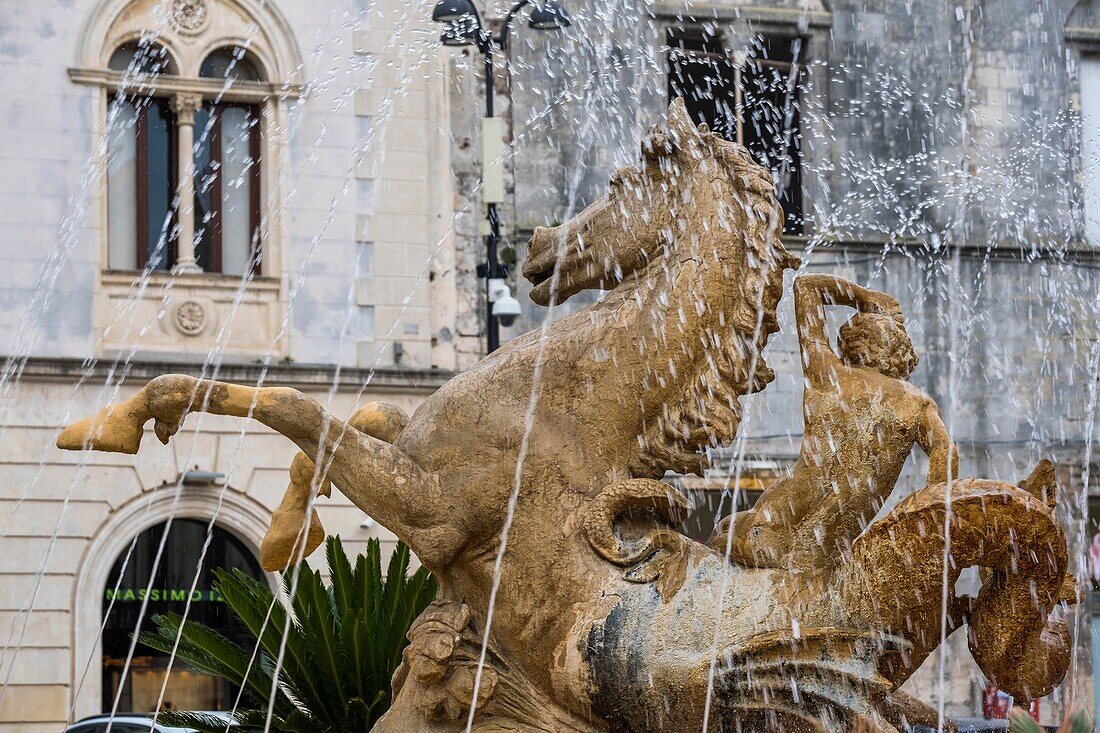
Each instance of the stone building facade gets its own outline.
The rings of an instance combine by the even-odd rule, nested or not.
[[[132,613],[144,581],[119,571],[119,559],[141,554],[170,516],[217,528],[224,556],[253,554],[285,485],[292,445],[257,425],[198,417],[166,448],[149,438],[138,457],[65,454],[51,447],[59,426],[169,370],[298,387],[345,415],[364,401],[384,398],[410,410],[450,375],[477,362],[484,345],[482,208],[478,199],[481,65],[472,49],[438,50],[429,5],[357,0],[12,0],[0,7],[0,259],[0,341],[8,358],[0,378],[0,632],[8,635],[0,659],[0,731],[56,731],[67,720],[112,707],[121,656],[110,650],[104,610]],[[787,239],[810,270],[834,272],[898,296],[923,361],[913,380],[937,398],[963,451],[963,473],[1017,481],[1040,456],[1057,459],[1079,568],[1088,574],[1086,547],[1097,527],[1085,520],[1098,473],[1094,451],[1098,288],[1090,130],[1100,128],[1092,58],[1100,49],[1100,9],[1093,0],[922,2],[887,0],[567,0],[575,24],[563,33],[541,33],[517,22],[508,56],[494,81],[509,138],[504,260],[520,263],[532,227],[564,220],[601,194],[614,167],[635,160],[641,131],[660,118],[671,96],[713,81],[712,96],[696,95],[694,112],[715,115],[714,95],[736,102],[717,120],[776,168],[794,214]],[[754,492],[793,461],[801,438],[799,365],[789,298],[767,358],[779,376],[747,409],[742,444],[715,452],[712,476],[683,484],[715,503],[732,473]],[[983,686],[957,633],[945,660],[948,713],[974,714]],[[337,496],[320,507],[323,521],[355,551],[370,537],[393,538]],[[1082,650],[1072,680],[1043,710],[1049,717],[1068,701],[1092,703],[1089,605],[1080,616]],[[749,77],[783,93],[755,136],[736,100],[750,93]],[[158,661],[131,660],[146,682],[119,695],[135,707],[160,687]],[[939,658],[931,658],[912,685],[921,698],[936,700]],[[194,680],[172,693],[180,705],[218,692]],[[537,327],[548,314],[528,303],[511,335]],[[896,498],[920,484],[919,456],[900,480]],[[586,303],[587,294],[556,309],[550,318]],[[491,19],[508,10],[501,2],[484,9]]]
[[[181,372],[246,383],[298,387],[345,417],[366,400],[388,400],[410,411],[458,368],[463,349],[481,349],[476,329],[464,343],[454,271],[453,199],[443,57],[426,37],[431,19],[396,0],[300,2],[277,0],[17,0],[0,6],[0,341],[6,361],[0,381],[0,548],[0,682],[0,731],[57,732],[68,721],[105,710],[150,710],[160,698],[181,707],[231,708],[217,684],[178,669],[163,696],[164,660],[129,651],[127,626],[191,597],[195,616],[217,618],[207,575],[194,575],[203,536],[213,536],[206,558],[260,573],[254,559],[269,516],[285,489],[293,445],[258,425],[195,416],[167,448],[148,436],[138,456],[63,453],[52,446],[60,425],[134,391],[158,373]],[[372,536],[390,547],[395,539],[339,496],[319,507],[324,524],[357,553]],[[175,521],[157,561],[157,546],[171,517]],[[117,683],[128,665],[131,681],[121,692]]]
[[[1094,0],[922,2],[886,0],[572,0],[567,5],[577,22],[563,34],[546,34],[516,24],[507,65],[494,81],[512,102],[505,111],[510,137],[509,255],[522,264],[524,243],[535,226],[562,222],[604,193],[613,168],[636,161],[641,132],[658,120],[673,96],[685,96],[696,119],[743,142],[771,167],[786,195],[788,248],[804,256],[804,271],[831,272],[897,296],[922,361],[912,380],[936,398],[962,452],[962,473],[1018,482],[1042,456],[1057,462],[1075,570],[1085,580],[1095,573],[1087,548],[1100,527],[1096,416],[1100,250],[1096,248],[1100,114],[1100,6]],[[680,479],[708,507],[689,529],[706,535],[733,475],[748,499],[796,458],[801,440],[801,378],[791,299],[786,298],[767,358],[778,377],[763,393],[748,400],[740,443],[714,452],[713,471],[705,480]],[[979,715],[986,682],[971,661],[963,631],[950,638],[946,658],[931,657],[908,687],[933,703],[940,698],[940,664],[945,664],[945,710],[955,716]],[[1043,717],[1052,718],[1068,703],[1095,706],[1090,657],[1093,601],[1069,616],[1081,628],[1070,681],[1043,703]],[[466,70],[451,92],[457,180],[476,168],[477,152],[465,150],[479,109],[471,105],[477,68],[463,55],[451,61]],[[528,302],[513,335],[591,302],[589,293],[548,312]],[[922,485],[923,456],[914,455],[888,505]],[[459,258],[481,248],[472,219],[457,227]]]

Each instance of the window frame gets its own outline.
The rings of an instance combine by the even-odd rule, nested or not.
[[[733,72],[731,81],[734,97],[733,122],[735,131],[734,142],[746,147],[745,68],[752,64],[775,69],[789,76],[792,71],[796,72],[793,91],[796,120],[790,131],[794,139],[800,141],[804,136],[802,126],[802,111],[808,79],[808,65],[804,59],[799,62],[775,60],[753,56],[746,49],[727,49],[725,34],[722,28],[713,28],[707,23],[679,22],[663,26],[666,67],[666,95],[669,102],[675,97],[676,87],[684,81],[683,74],[677,73],[677,63],[710,62],[729,65]],[[792,178],[797,185],[784,191],[784,198],[789,195],[793,210],[788,213],[784,207],[784,234],[788,236],[805,236],[808,227],[805,184],[802,173],[806,157],[801,144],[796,143],[798,165],[792,170]],[[803,50],[808,47],[810,39],[806,34],[762,28],[752,31],[752,36],[772,42],[779,41],[793,44],[797,40],[801,42]],[[674,45],[672,36],[677,33],[686,38],[697,38],[704,44],[711,44],[724,50],[720,52],[685,48]]]
[[[249,170],[249,221],[248,258],[250,272],[243,273],[253,277],[260,276],[264,251],[260,228],[262,221],[262,205],[261,190],[263,178],[263,118],[261,105],[253,103],[204,99],[203,107],[214,119],[206,144],[210,153],[209,166],[213,168],[216,163],[218,172],[214,174],[210,194],[211,207],[209,269],[206,274],[223,274],[222,203],[222,117],[221,112],[230,108],[245,109],[254,122],[250,126],[248,146],[251,163]],[[199,188],[198,171],[194,171],[196,200],[200,194]],[[196,221],[196,232],[199,226]]]
[[[134,271],[149,269],[149,243],[153,224],[149,219],[149,178],[148,117],[152,105],[168,101],[170,108],[179,95],[198,95],[204,109],[244,108],[252,121],[248,142],[249,170],[249,239],[244,245],[248,264],[241,276],[256,278],[264,275],[267,244],[264,229],[263,196],[266,170],[263,164],[265,152],[275,155],[274,145],[267,139],[267,112],[285,90],[266,81],[234,80],[227,85],[226,79],[198,76],[201,66],[210,55],[239,50],[239,45],[222,43],[206,48],[190,77],[175,72],[180,67],[168,45],[157,40],[148,42],[163,50],[172,70],[152,74],[128,76],[123,72],[108,67],[108,61],[96,72],[97,80],[107,91],[105,114],[109,117],[112,95],[134,106],[137,113],[135,125],[135,236]],[[194,128],[194,122],[182,122],[174,107],[169,122],[170,181],[169,210],[171,218],[168,224],[165,256],[167,266],[156,271],[172,271],[178,262],[181,207],[180,196],[184,175],[190,175],[191,190],[198,196],[198,173],[193,164],[194,144],[191,151],[192,160],[181,161],[179,136],[181,124],[191,124],[193,142],[201,131]],[[221,175],[216,175],[211,203],[214,213],[208,267],[194,274],[223,275],[224,248],[221,223]],[[218,114],[208,144],[213,160],[221,160],[221,118]],[[110,257],[110,218],[105,220],[104,271],[126,272],[129,268],[112,267]],[[243,58],[258,75],[266,76],[266,63],[245,48]],[[115,43],[108,59],[125,47],[135,45],[132,38]],[[192,202],[190,214],[193,230],[200,230],[200,223],[194,220],[196,205]],[[109,185],[104,185],[105,197],[109,196]],[[104,168],[105,182],[110,172]]]
[[[1100,241],[1090,241],[1088,229],[1088,200],[1087,162],[1084,156],[1084,90],[1083,65],[1087,59],[1100,60],[1100,28],[1080,24],[1081,18],[1074,18],[1072,13],[1065,28],[1064,37],[1067,55],[1070,61],[1067,106],[1078,118],[1078,124],[1072,133],[1070,154],[1072,158],[1073,174],[1069,195],[1075,221],[1074,230],[1074,247],[1085,252],[1094,252],[1100,249]]]
[[[136,269],[145,270],[149,263],[149,243],[151,234],[149,216],[149,184],[148,117],[152,104],[159,104],[164,98],[151,95],[131,98],[126,101],[135,105],[137,112],[135,120],[135,190],[136,224],[135,261]],[[173,113],[168,126],[168,136],[170,191],[178,191],[179,170],[178,149],[178,126]],[[167,228],[167,240],[165,244],[166,269],[170,269],[176,258],[178,203],[175,195],[170,195],[168,210],[170,217]],[[111,229],[108,223],[108,237]]]
[[[149,245],[151,234],[149,214],[149,184],[150,164],[148,146],[148,116],[152,106],[166,103],[170,109],[170,97],[151,94],[126,94],[117,99],[123,103],[132,105],[136,111],[134,127],[134,181],[135,237],[134,270],[145,270],[149,264]],[[175,113],[171,113],[168,126],[168,143],[169,159],[168,170],[170,195],[168,201],[169,220],[166,231],[166,257],[167,267],[154,269],[170,269],[176,259],[178,232],[178,193],[179,183],[178,124]],[[112,267],[108,257],[106,270],[123,270],[128,269]],[[108,219],[106,228],[107,236],[111,237],[111,223]],[[109,169],[104,175],[109,180]],[[108,118],[110,114],[110,103],[109,99]],[[109,183],[105,188],[109,191]]]

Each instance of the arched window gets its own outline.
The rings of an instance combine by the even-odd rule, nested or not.
[[[175,215],[173,204],[177,183],[177,151],[175,115],[167,99],[149,96],[125,96],[118,94],[108,104],[108,198],[109,264],[113,269],[133,269],[137,268],[168,269],[175,253]]]
[[[199,77],[219,79],[231,79],[239,81],[261,82],[266,80],[260,70],[260,66],[253,56],[243,49],[238,47],[223,47],[212,52],[204,59],[200,69]]]
[[[154,75],[161,74],[173,75],[178,73],[171,57],[167,50],[160,44],[142,39],[125,43],[118,47],[112,54],[108,62],[108,69],[125,73]]]
[[[97,198],[95,232],[104,265],[96,298],[102,303],[113,302],[132,282],[134,269],[171,270],[174,274],[200,275],[204,272],[268,277],[251,289],[266,302],[280,299],[275,287],[283,229],[280,217],[263,210],[263,200],[277,200],[280,179],[272,164],[282,159],[285,141],[279,133],[286,100],[299,98],[304,88],[299,82],[304,64],[292,27],[275,3],[250,0],[203,0],[199,2],[152,0],[90,0],[94,7],[79,38],[78,65],[67,70],[72,82],[99,88],[103,124],[95,126],[94,150],[104,149],[104,183]],[[222,278],[186,277],[179,282],[212,294],[238,285]],[[154,291],[142,299],[142,309],[156,307]],[[183,334],[202,341],[215,330]],[[96,314],[113,312],[97,306]]]
[[[118,711],[146,712],[156,709],[168,664],[167,654],[139,645],[135,650],[126,680],[122,675],[143,603],[149,599],[140,625],[143,630],[152,629],[151,616],[172,612],[183,615],[190,595],[187,618],[204,624],[239,643],[248,644],[213,587],[214,568],[238,569],[257,579],[264,577],[257,560],[241,541],[216,525],[196,583],[195,578],[208,527],[205,521],[178,518],[168,527],[166,522],[141,532],[129,549],[116,559],[103,592],[103,612],[106,619],[103,632],[102,701],[104,710],[112,710],[120,685],[122,689]],[[232,707],[236,692],[227,682],[191,670],[178,661],[173,665],[163,699],[179,709],[196,710],[226,710]],[[164,546],[156,573],[153,568],[162,541]]]
[[[181,78],[169,50],[154,41],[144,39],[122,43],[111,55],[107,65],[123,79],[108,103],[107,149],[108,268],[126,270],[144,268],[237,275],[259,274],[260,254],[262,122],[261,103],[248,101],[250,95],[228,93],[237,85],[257,87],[265,81],[260,62],[242,47],[217,47],[202,60],[193,79]],[[161,75],[174,75],[172,84],[157,84]],[[180,165],[190,155],[194,166]]]
[[[174,215],[172,203],[177,181],[174,115],[166,98],[140,94],[136,95],[119,92],[108,103],[108,183],[109,259],[111,266],[120,269],[144,268],[167,269],[174,253],[173,246]],[[176,74],[176,68],[170,55],[162,45],[143,39],[124,43],[113,52],[107,67],[130,78],[135,85],[155,84],[155,76]]]

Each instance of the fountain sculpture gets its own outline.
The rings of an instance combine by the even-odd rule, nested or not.
[[[609,289],[596,305],[513,341],[443,387],[408,418],[396,408],[370,404],[345,424],[293,389],[239,386],[174,375],[156,378],[133,397],[65,429],[60,447],[135,453],[148,419],[165,442],[193,410],[255,418],[299,445],[290,488],[264,543],[263,562],[274,569],[316,546],[323,531],[310,509],[312,495],[331,484],[406,542],[440,582],[439,597],[410,630],[411,643],[393,680],[394,704],[375,730],[395,733],[464,731],[474,697],[473,730],[482,732],[850,730],[855,727],[894,733],[915,722],[936,722],[936,712],[897,689],[940,643],[942,609],[949,632],[967,623],[974,657],[987,677],[1020,700],[1047,694],[1066,674],[1069,631],[1051,610],[1075,598],[1063,531],[1054,516],[1054,476],[1046,463],[1018,487],[982,479],[954,479],[957,458],[934,402],[904,380],[917,362],[896,300],[828,276],[799,277],[795,289],[806,380],[806,441],[792,475],[766,490],[757,508],[727,521],[709,547],[674,531],[688,500],[662,478],[666,471],[701,472],[704,448],[733,440],[742,417],[738,397],[763,389],[774,377],[760,353],[775,330],[784,271],[799,264],[781,245],[781,217],[770,176],[744,149],[692,124],[681,102],[669,109],[667,129],[653,128],[642,144],[642,164],[615,172],[609,194],[560,227],[536,230],[524,269],[537,303],[559,302],[588,287]],[[914,443],[930,455],[929,483],[861,534],[859,518],[889,494]],[[858,309],[841,334],[839,354],[830,345],[822,315],[830,304]],[[984,583],[976,599],[943,593],[967,566],[980,566]],[[483,674],[475,685],[491,595],[498,582]],[[944,535],[949,523],[951,560],[945,576]],[[506,551],[497,576],[496,557],[507,526]]]

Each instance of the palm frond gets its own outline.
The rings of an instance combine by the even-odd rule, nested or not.
[[[319,681],[318,672],[312,659],[304,634],[280,602],[276,601],[267,585],[235,569],[231,574],[219,569],[216,573],[216,587],[235,615],[246,627],[253,636],[259,638],[260,646],[272,660],[281,660],[280,682],[287,687],[295,698],[315,700],[314,713],[334,726],[337,720],[329,709],[328,697]],[[311,572],[307,563],[285,571],[283,581],[289,587],[293,573],[299,572],[305,575]]]
[[[1079,710],[1067,716],[1060,729],[1060,733],[1090,733],[1094,730],[1091,718],[1086,710]]]
[[[230,732],[266,725],[269,700],[274,688],[271,730],[284,733],[339,733],[368,730],[390,707],[390,682],[406,644],[409,625],[434,599],[437,583],[423,567],[409,576],[410,552],[399,542],[383,576],[380,543],[374,538],[353,565],[338,538],[330,537],[325,548],[332,580],[328,585],[305,562],[283,573],[283,586],[296,588],[288,609],[265,584],[239,571],[216,570],[215,586],[242,630],[252,638],[252,648],[245,648],[206,626],[169,614],[153,617],[154,630],[138,637],[143,644],[168,653],[175,647],[179,658],[196,670],[223,678],[242,689],[242,709],[236,713]],[[160,716],[162,721],[208,733],[226,733],[227,721],[200,713],[174,711]],[[272,679],[278,659],[282,660],[277,686]]]
[[[241,733],[245,730],[239,721],[229,721],[206,713],[179,711],[167,711],[157,715],[156,722],[167,727],[186,728],[194,729],[200,733]]]
[[[1032,718],[1028,712],[1021,708],[1014,708],[1009,715],[1009,732],[1014,733],[1042,733],[1044,729]],[[1091,733],[1093,726],[1091,718],[1086,710],[1077,710],[1066,715],[1059,729],[1059,733]]]
[[[318,680],[331,682],[332,692],[329,699],[342,707],[345,703],[344,689],[337,632],[337,617],[332,608],[332,598],[326,589],[319,573],[303,570],[299,577],[294,604],[304,643],[309,653],[309,660]]]
[[[326,544],[326,557],[330,573],[335,606],[341,614],[350,609],[358,608],[354,601],[354,585],[352,568],[339,537],[333,536]]]
[[[229,680],[238,687],[244,688],[246,695],[255,700],[264,700],[271,690],[271,678],[261,669],[249,668],[251,652],[206,626],[195,622],[184,623],[182,634],[179,630],[183,620],[177,613],[152,616],[154,631],[139,634],[139,642],[170,655],[175,647],[176,656],[194,669]],[[180,641],[176,647],[177,635]]]

